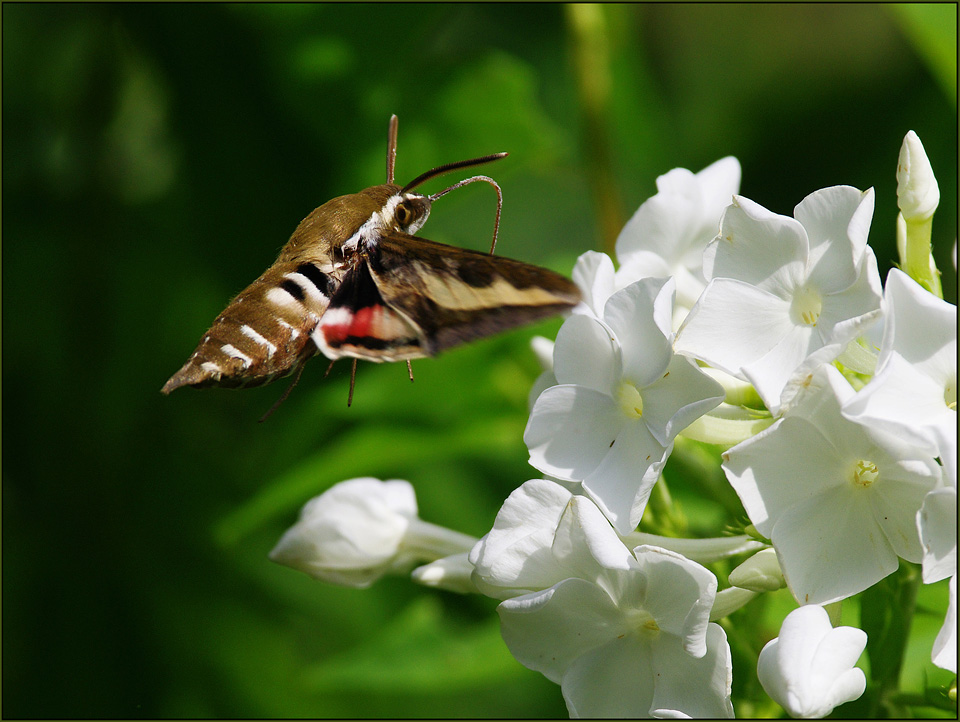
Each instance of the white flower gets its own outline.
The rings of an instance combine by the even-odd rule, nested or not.
[[[523,587],[538,590],[509,598],[498,606],[504,640],[518,661],[560,685],[571,717],[628,717],[653,716],[733,717],[730,692],[732,670],[729,647],[722,629],[708,620],[716,589],[716,579],[709,571],[677,554],[655,547],[639,546],[631,554],[594,504],[583,496],[573,496],[551,481],[529,481],[507,500],[491,532],[473,550],[470,557],[483,584],[512,593]]]
[[[814,374],[808,394],[792,412],[767,429],[724,454],[724,470],[757,530],[773,542],[790,590],[801,603],[827,604],[861,592],[898,568],[897,556],[918,563],[922,555],[915,519],[926,494],[939,483],[940,469],[930,454],[897,437],[846,419],[840,413],[841,405],[853,395],[853,389],[833,366],[823,366]]]
[[[925,220],[931,217],[938,207],[940,196],[939,188],[929,160],[917,134],[911,130],[905,137],[900,150],[897,169],[897,188],[898,204],[904,218],[908,220]]]
[[[861,630],[850,627],[831,628],[827,612],[821,607],[814,605],[800,607],[789,614],[783,622],[779,637],[767,643],[760,654],[757,669],[759,680],[766,692],[794,718],[823,718],[839,705],[859,698],[865,690],[866,681],[863,671],[854,666],[865,648],[868,636]]]
[[[677,285],[676,327],[696,301],[705,286],[703,271],[703,252],[707,245],[717,234],[723,210],[739,190],[741,171],[737,158],[727,156],[695,174],[685,168],[676,168],[656,179],[658,193],[643,203],[624,227],[616,242],[617,257],[621,266],[616,275],[616,288],[622,288],[639,279],[649,277],[673,277]]]
[[[477,542],[475,538],[421,521],[417,516],[417,505],[413,489],[409,482],[400,480],[382,481],[372,478],[358,478],[339,483],[306,503],[296,524],[287,531],[270,553],[271,560],[292,567],[320,580],[357,588],[367,587],[386,573],[404,573],[418,561],[432,561],[448,555],[467,551]]]
[[[927,443],[942,460],[947,481],[955,488],[957,469],[957,307],[934,296],[901,271],[893,268],[889,273],[884,291],[884,329],[875,377],[843,407],[843,415],[909,439],[919,445]]]
[[[571,315],[560,329],[554,349],[554,373],[559,385],[543,390],[534,406],[523,438],[530,450],[530,463],[537,469],[559,479],[582,482],[583,491],[597,503],[621,534],[634,530],[639,521],[652,488],[665,463],[677,434],[702,414],[717,406],[723,398],[723,388],[699,370],[691,360],[672,353],[670,322],[673,304],[673,280],[643,279],[614,294],[605,304],[602,321],[588,315]]]
[[[710,282],[678,334],[675,348],[752,383],[771,412],[777,416],[782,405],[781,395],[793,375],[807,375],[814,367],[837,357],[849,343],[875,321],[880,312],[880,285],[875,256],[866,243],[875,200],[872,189],[864,193],[846,185],[820,190],[806,197],[795,209],[795,219],[775,214],[740,196],[724,213],[720,234],[704,253],[704,275]]]

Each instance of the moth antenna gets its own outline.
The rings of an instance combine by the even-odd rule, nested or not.
[[[407,367],[410,381],[413,382],[414,380],[411,361],[408,359],[406,362]]]
[[[305,367],[305,363],[301,363],[296,372],[292,382],[283,393],[280,397],[262,417],[258,421],[258,423],[263,423],[270,417],[289,396],[293,389],[298,383]]]
[[[472,167],[495,161],[507,156],[508,152],[501,152],[473,159],[455,162],[443,165],[430,170],[422,174],[402,188],[402,192],[406,192],[435,177],[463,168]]]
[[[490,252],[491,256],[493,254],[497,240],[503,201],[502,192],[498,184],[492,179],[486,176],[479,175],[461,181],[433,195],[429,196],[429,200],[433,201],[454,190],[462,186],[478,181],[483,181],[492,185],[497,192],[498,200],[493,236]]]
[[[390,119],[388,133],[388,144],[386,164],[387,176],[387,183],[391,185],[394,181],[394,174],[396,158],[398,127],[398,118],[396,114],[393,114]]]
[[[358,359],[354,358],[352,361],[350,384],[347,407],[351,407],[354,391],[355,381]]]

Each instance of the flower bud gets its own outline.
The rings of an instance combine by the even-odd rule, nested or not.
[[[416,519],[417,511],[416,499],[411,485],[405,481],[396,480],[384,482],[373,478],[359,478],[339,483],[303,506],[299,521],[285,533],[270,554],[270,559],[303,572],[315,578],[341,585],[360,588],[368,586],[397,565],[409,565],[411,561],[401,553],[401,545],[412,520]]]
[[[807,605],[794,610],[785,619],[778,638],[770,641],[760,653],[757,670],[759,680],[765,691],[794,718],[823,718],[841,704],[857,699],[864,693],[866,683],[863,671],[854,666],[866,645],[867,635],[861,630],[850,627],[831,628],[827,613],[823,608],[815,605]]]
[[[729,574],[728,580],[732,586],[757,592],[769,592],[776,591],[787,586],[775,551],[771,547],[760,551],[743,562]]]
[[[899,155],[897,170],[898,189],[897,187],[898,204],[905,220],[927,220],[933,215],[939,204],[940,192],[933,170],[919,137],[911,129],[905,137]]]

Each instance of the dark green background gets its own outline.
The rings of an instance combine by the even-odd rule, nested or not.
[[[618,227],[655,188],[654,177],[680,165],[694,170],[732,153],[743,165],[742,194],[785,215],[808,193],[838,183],[877,188],[872,238],[884,275],[893,258],[897,150],[907,129],[918,131],[938,176],[943,197],[933,230],[947,298],[956,298],[956,275],[948,256],[957,235],[956,7],[659,5],[589,8],[582,17],[559,5],[3,5],[3,713],[4,717],[547,716],[566,714],[558,688],[513,661],[499,639],[493,601],[432,592],[392,577],[365,591],[332,588],[269,562],[265,556],[306,499],[342,479],[363,475],[412,480],[425,519],[481,536],[510,490],[532,475],[522,441],[527,392],[538,371],[523,330],[413,364],[418,380],[411,385],[402,366],[361,367],[353,409],[347,410],[345,367],[322,380],[325,361],[313,361],[293,395],[266,424],[255,423],[285,385],[252,390],[158,393],[227,300],[264,270],[301,218],[326,199],[383,181],[387,119],[400,115],[398,181],[443,163],[507,149],[511,157],[484,170],[499,180],[505,196],[499,253],[569,271],[579,252],[605,247],[603,227]],[[438,201],[423,236],[473,248],[488,244],[494,206],[492,190],[476,184]],[[681,481],[674,487],[696,529],[709,534],[733,519],[691,496]],[[610,88],[593,106],[575,80],[586,57],[591,87]],[[735,693],[750,698],[753,670],[737,667]],[[559,322],[536,329],[552,336]]]

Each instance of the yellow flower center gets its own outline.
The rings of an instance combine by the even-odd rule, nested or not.
[[[855,486],[863,488],[867,488],[877,481],[879,474],[877,467],[874,463],[864,460],[858,460],[854,468],[852,480]]]
[[[954,378],[947,383],[944,390],[944,400],[947,407],[952,410],[956,411],[957,403],[957,388],[956,379]]]
[[[643,413],[643,401],[640,393],[636,386],[628,381],[623,381],[618,390],[618,401],[623,412],[630,418],[640,418]]]
[[[650,613],[642,609],[630,609],[625,611],[625,616],[628,624],[640,637],[648,639],[656,637],[661,631],[659,626]]]
[[[808,286],[797,290],[793,297],[792,308],[792,312],[795,322],[805,325],[812,326],[816,326],[822,311],[822,298],[818,291],[814,288]]]

